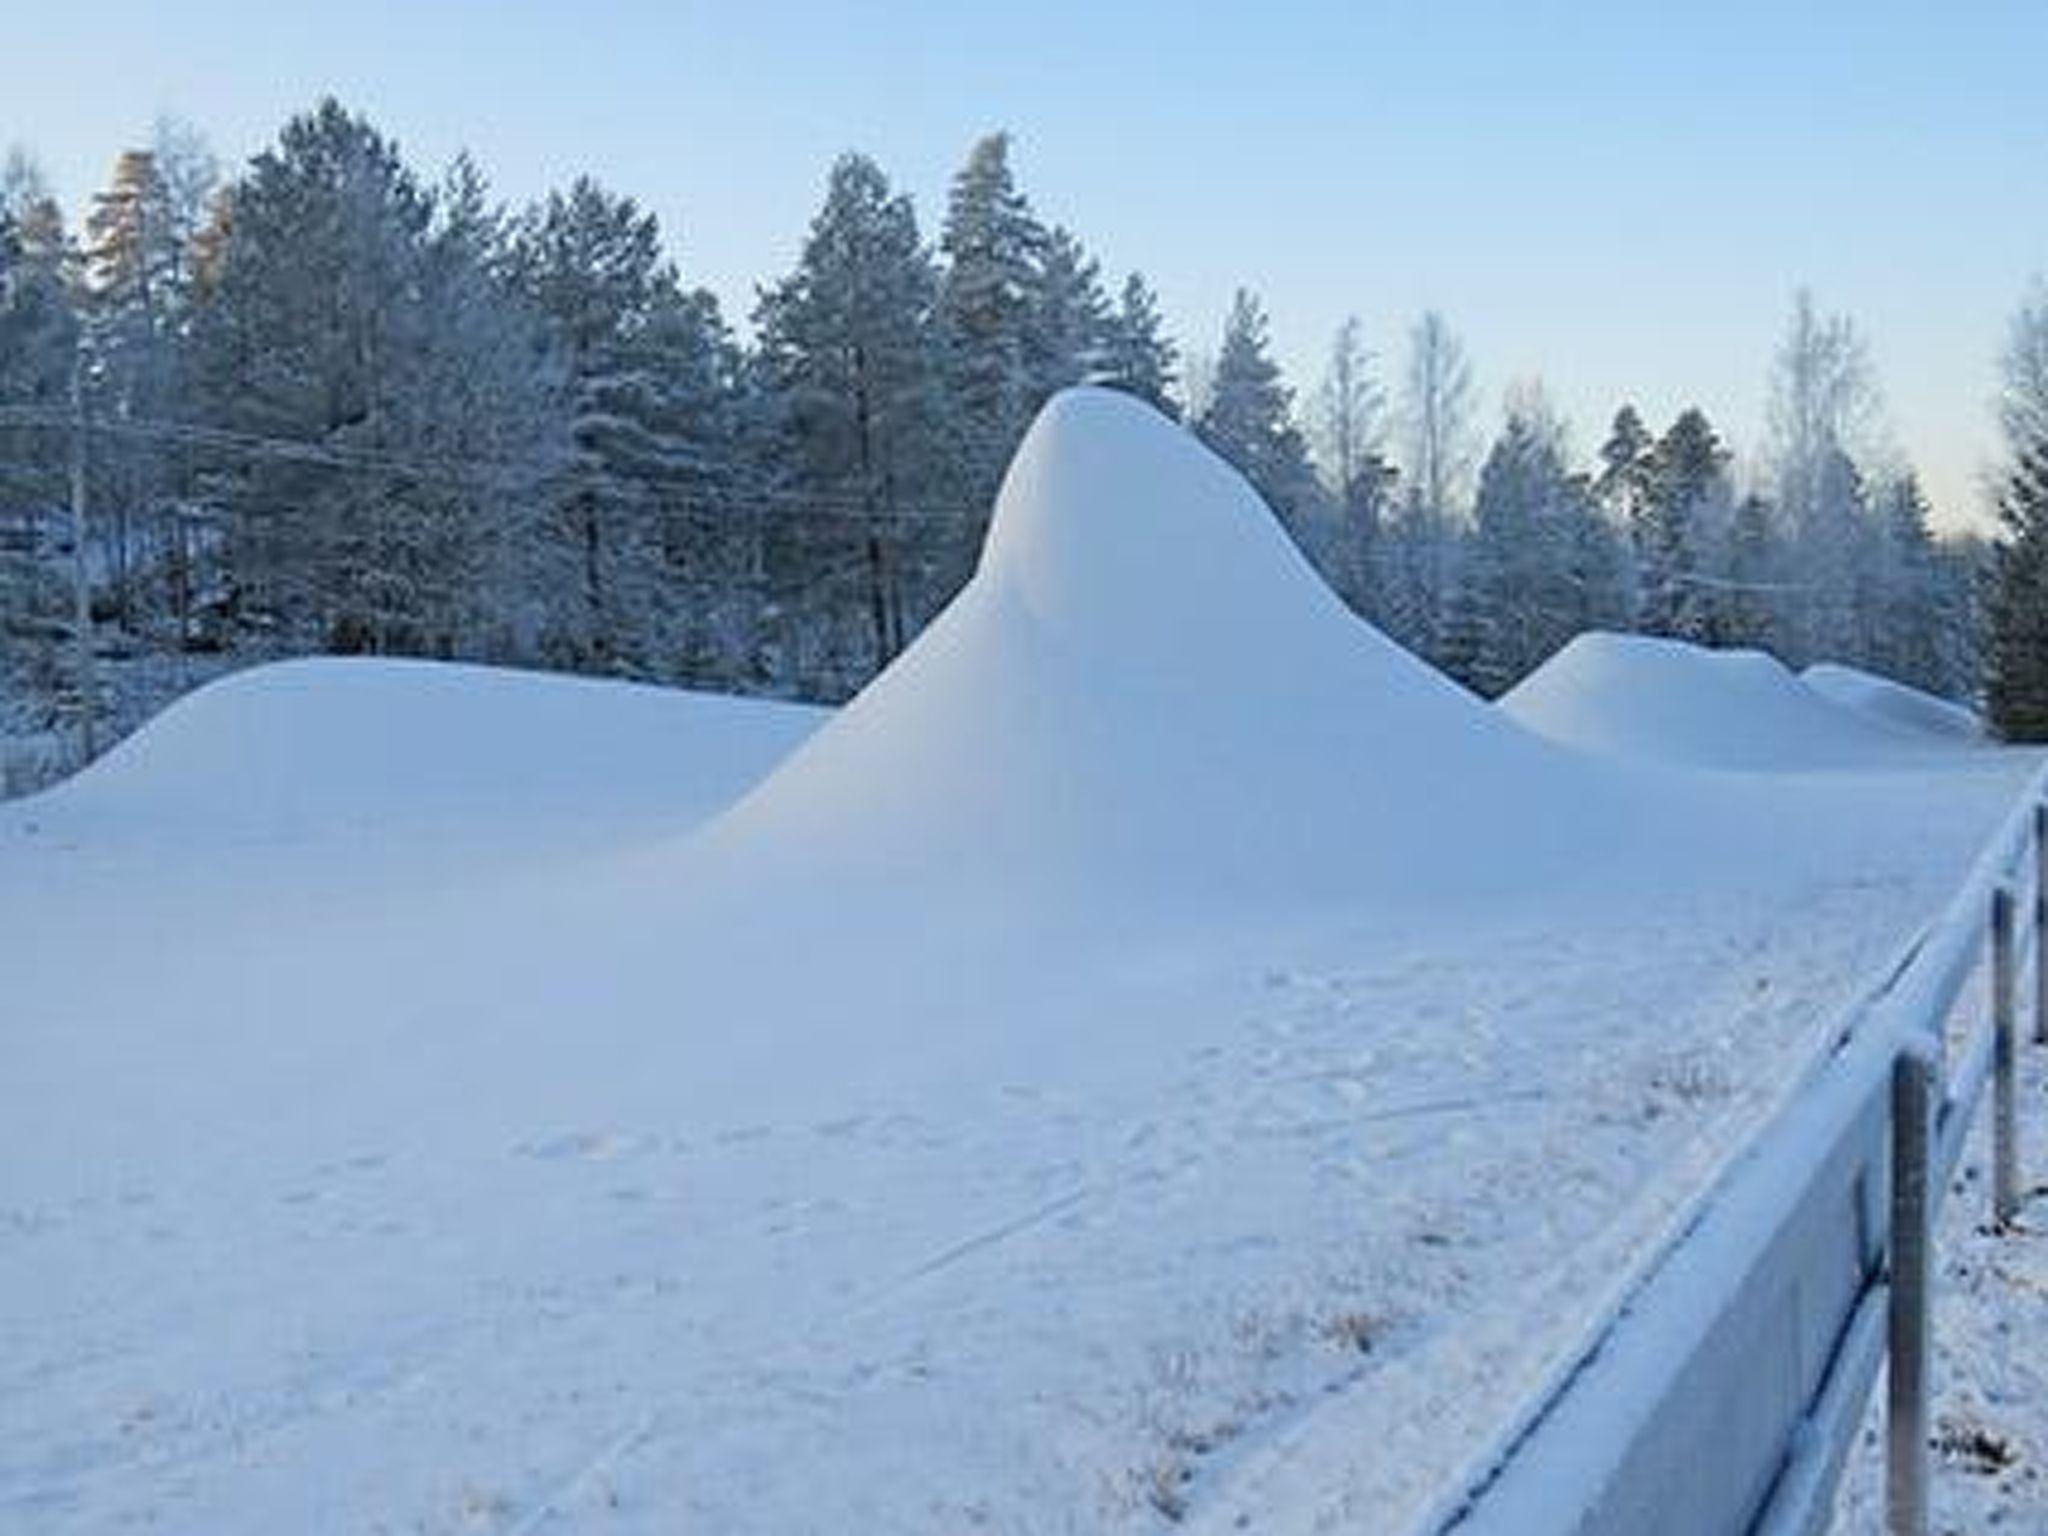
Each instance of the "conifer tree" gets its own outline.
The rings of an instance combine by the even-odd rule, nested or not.
[[[2015,316],[2004,355],[2000,419],[2007,446],[2008,461],[1998,507],[2001,525],[1987,594],[1986,701],[1992,725],[2006,741],[2048,742],[2048,288],[2038,287]]]
[[[843,519],[863,574],[853,612],[865,615],[868,648],[859,661],[841,663],[840,692],[891,659],[941,593],[930,590],[933,571],[959,563],[910,533],[933,525],[910,514],[931,507],[946,478],[934,444],[942,377],[930,327],[938,282],[907,196],[893,192],[881,170],[865,156],[848,154],[836,163],[795,273],[764,292],[756,314],[760,364],[790,489]],[[794,546],[784,553],[805,577],[834,558],[825,548]],[[837,627],[837,615],[827,614],[827,629]]]
[[[1055,392],[1090,378],[1105,358],[1109,327],[1108,305],[1101,288],[1098,266],[1071,232],[1057,225],[1047,233],[1033,287],[1031,322],[1027,334],[1028,408],[1031,413]]]
[[[1620,621],[1623,599],[1620,552],[1614,531],[1599,515],[1588,480],[1569,471],[1564,458],[1562,428],[1537,398],[1518,401],[1482,467],[1474,511],[1474,531],[1447,645],[1446,663],[1461,680],[1487,698],[1503,692],[1578,633]]]
[[[1254,295],[1240,288],[1234,298],[1217,361],[1209,402],[1195,426],[1200,437],[1246,476],[1313,558],[1319,554],[1323,500],[1302,436],[1292,420],[1291,393],[1269,351],[1266,317]]]
[[[1014,181],[1009,164],[1009,135],[999,132],[979,139],[953,183],[939,244],[945,265],[936,307],[950,416],[965,496],[972,506],[987,504],[1032,409],[1031,340],[1037,289],[1047,236]]]
[[[663,646],[674,620],[665,579],[663,499],[687,452],[676,440],[671,395],[678,383],[664,371],[662,320],[684,302],[677,272],[662,254],[658,221],[633,200],[584,177],[527,212],[513,245],[512,268],[518,288],[545,321],[563,381],[573,452],[555,488],[550,544],[576,597],[550,625],[549,646],[559,661],[583,669],[660,677],[672,666]]]
[[[482,643],[471,622],[508,596],[466,588],[483,568],[473,552],[506,529],[491,526],[494,516],[533,503],[532,483],[498,455],[539,458],[547,440],[533,406],[544,376],[519,310],[449,247],[437,255],[436,202],[381,133],[331,99],[290,122],[236,185],[194,320],[195,383],[207,424],[295,445],[291,451],[221,452],[208,472],[232,533],[228,554],[240,615],[270,648],[473,654]]]
[[[1173,395],[1177,376],[1177,350],[1166,333],[1156,297],[1141,275],[1133,271],[1126,277],[1116,309],[1107,326],[1102,366],[1103,383],[1145,400],[1170,418],[1178,419],[1180,412]]]
[[[1728,454],[1702,411],[1688,407],[1657,442],[1647,464],[1647,483],[1635,497],[1630,531],[1637,567],[1638,625],[1644,632],[1708,644],[1719,638],[1712,570],[1715,549],[1726,539],[1732,511],[1732,488],[1727,476]]]

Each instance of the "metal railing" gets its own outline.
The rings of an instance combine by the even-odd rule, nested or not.
[[[1988,1086],[1992,1108],[1992,1221],[2009,1224],[2022,1204],[2016,1084],[2021,980],[2031,963],[2034,1039],[2048,1039],[2048,773],[2042,769],[1947,906],[1881,988],[1857,1010],[1813,1078],[1722,1178],[1686,1232],[1666,1251],[1481,1478],[1433,1529],[1458,1536],[1816,1536],[1829,1525],[1836,1487],[1880,1366],[1888,1361],[1886,1510],[1889,1536],[1926,1536],[1929,1482],[1929,1375],[1935,1222]],[[1988,962],[1988,1007],[1948,1038],[1959,999]]]

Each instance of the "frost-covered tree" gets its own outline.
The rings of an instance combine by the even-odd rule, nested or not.
[[[1055,225],[1046,235],[1032,289],[1030,323],[1025,339],[1029,408],[1033,411],[1054,392],[1086,380],[1097,371],[1106,355],[1111,314],[1101,287],[1098,266],[1071,231]]]
[[[1127,275],[1116,308],[1108,321],[1099,377],[1108,385],[1147,401],[1169,417],[1178,419],[1179,411],[1174,399],[1178,354],[1167,334],[1156,296],[1138,272]]]
[[[1958,672],[1958,627],[1968,623],[1968,604],[1952,563],[1944,558],[1931,531],[1929,507],[1911,470],[1879,485],[1872,500],[1879,538],[1876,588],[1869,601],[1872,619],[1864,663],[1880,673],[1934,693],[1948,695],[1971,686],[1967,672]]]
[[[1333,515],[1333,548],[1329,553],[1329,572],[1334,586],[1359,612],[1373,617],[1378,610],[1377,574],[1380,534],[1392,511],[1396,473],[1384,453],[1386,395],[1374,372],[1358,318],[1348,317],[1334,336],[1325,374],[1315,398],[1315,440]]]
[[[17,151],[0,170],[0,412],[23,412],[31,419],[15,424],[0,413],[0,643],[0,731],[50,733],[68,722],[80,703],[73,528],[65,506],[69,431],[34,422],[69,422],[79,333],[69,245],[57,205],[30,160]]]
[[[756,315],[760,365],[786,473],[782,485],[818,514],[792,530],[782,560],[807,582],[848,541],[858,549],[858,604],[836,604],[832,588],[807,610],[829,635],[848,608],[866,620],[866,655],[840,665],[842,691],[894,656],[935,596],[928,589],[931,569],[947,552],[931,547],[933,487],[944,483],[945,469],[935,451],[943,377],[930,323],[939,282],[908,197],[893,191],[880,169],[864,156],[848,154],[836,163],[795,272],[763,293]]]
[[[1270,353],[1265,313],[1249,290],[1238,289],[1227,319],[1207,405],[1195,424],[1200,437],[1248,478],[1312,558],[1322,556],[1324,503],[1302,436],[1292,418],[1292,395]]]
[[[1619,537],[1598,511],[1587,479],[1571,472],[1566,462],[1562,427],[1538,398],[1525,397],[1512,405],[1507,423],[1483,464],[1474,509],[1474,531],[1449,634],[1447,663],[1456,676],[1487,698],[1503,692],[1579,632],[1617,624],[1625,614]]]
[[[689,407],[674,396],[688,384],[672,370],[676,325],[688,325],[693,312],[675,269],[663,254],[657,219],[632,200],[583,176],[526,213],[512,245],[512,271],[518,289],[545,322],[564,390],[573,450],[553,492],[549,543],[576,598],[555,611],[546,642],[559,661],[583,669],[659,677],[674,669],[667,647],[676,617],[670,605],[664,508],[669,490],[690,471],[691,449],[678,432]],[[704,315],[708,298],[693,310]]]
[[[1734,501],[1728,453],[1702,411],[1688,407],[1656,443],[1648,462],[1647,482],[1633,499],[1629,531],[1636,563],[1637,627],[1647,633],[1707,644],[1721,639],[1720,600],[1727,587],[1720,553],[1729,537]]]
[[[1651,493],[1655,439],[1632,404],[1625,403],[1618,409],[1599,452],[1600,465],[1591,487],[1597,503],[1613,525],[1628,533],[1631,559],[1631,609],[1640,605],[1640,552],[1636,531]]]
[[[1009,164],[1009,135],[999,132],[979,139],[953,182],[939,244],[944,266],[936,307],[949,417],[966,499],[976,507],[987,503],[1033,408],[1032,331],[1047,237],[1015,182]]]
[[[196,409],[209,426],[241,433],[247,446],[209,448],[211,496],[229,518],[228,562],[239,616],[271,648],[471,655],[484,645],[474,625],[510,597],[465,586],[485,568],[474,552],[494,539],[519,536],[501,521],[536,500],[532,474],[549,441],[538,406],[544,373],[522,310],[436,232],[436,202],[381,133],[331,99],[291,121],[238,181],[193,321]]]
[[[2014,317],[2002,361],[2002,390],[1998,409],[2007,457],[1998,505],[2001,527],[1987,592],[1986,700],[1992,724],[2007,741],[2048,742],[2048,287],[2038,285]]]
[[[1800,290],[1770,378],[1768,465],[1784,533],[1789,577],[1780,609],[1779,644],[1789,660],[1835,659],[1854,662],[1866,647],[1877,540],[1857,457],[1877,412],[1877,397],[1863,341],[1847,316],[1818,314],[1810,293]]]
[[[1430,310],[1411,327],[1401,393],[1402,485],[1398,516],[1382,542],[1380,581],[1382,622],[1393,637],[1425,657],[1440,659],[1449,604],[1456,587],[1465,492],[1474,456],[1472,371],[1463,347],[1441,314]]]
[[[155,148],[128,150],[117,159],[108,188],[97,195],[87,219],[83,254],[92,405],[95,418],[117,424],[170,421],[185,414],[188,387],[186,335],[193,304],[190,247],[199,207],[211,189],[201,179],[212,165],[201,140],[167,122],[157,129],[170,170]],[[156,618],[168,620],[179,645],[189,638],[195,543],[190,512],[189,456],[163,437],[128,431],[108,435],[96,446],[94,500],[108,603],[114,618],[132,630]]]

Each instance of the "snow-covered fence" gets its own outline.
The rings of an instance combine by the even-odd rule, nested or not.
[[[2010,1220],[2021,1199],[2014,1079],[2021,977],[2032,962],[2034,1038],[2048,1041],[2048,770],[2042,771],[1944,911],[1846,1025],[1829,1059],[1723,1179],[1694,1220],[1510,1440],[1484,1476],[1435,1529],[1458,1536],[1814,1536],[1828,1527],[1836,1484],[1879,1368],[1889,1356],[1887,1508],[1891,1536],[1923,1536],[1927,1526],[1928,1386],[1933,1224],[1988,1085],[1993,1088],[1993,1220]],[[1989,955],[1989,1005],[1949,1038],[1951,1015]]]

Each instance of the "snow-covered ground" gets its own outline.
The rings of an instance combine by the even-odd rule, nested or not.
[[[1352,619],[1314,579],[1242,482],[1183,434],[1124,398],[1078,390],[1049,406],[1011,469],[977,580],[899,662],[838,715],[474,670],[332,662],[267,669],[205,690],[59,791],[0,809],[6,1072],[0,1079],[0,1530],[809,1531],[1403,1530],[1470,1464],[1807,1067],[1834,1020],[1957,880],[2035,760],[1873,728],[1841,709],[1749,719],[1712,658],[1675,647],[1656,657],[1680,750],[1622,752],[1641,694],[1601,666],[1534,691],[1586,729],[1569,746],[1471,698]]]

